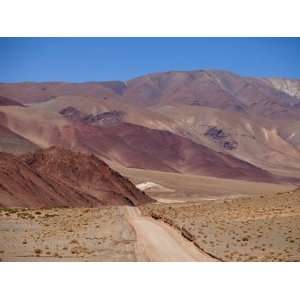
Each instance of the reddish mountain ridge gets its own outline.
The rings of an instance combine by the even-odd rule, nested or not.
[[[275,181],[273,177],[270,173],[251,164],[228,155],[218,152],[196,143],[188,139],[172,133],[168,131],[151,129],[141,126],[125,123],[116,126],[110,127],[97,128],[99,133],[103,134],[107,137],[112,137],[121,141],[127,145],[133,145],[135,150],[140,153],[141,160],[135,162],[131,160],[130,167],[136,167],[150,169],[159,169],[169,171],[171,170],[183,173],[189,173],[209,176],[270,182]],[[144,157],[149,157],[153,160],[151,162],[144,159]],[[121,151],[118,156],[121,157],[125,151]],[[154,159],[160,162],[156,166]],[[106,156],[111,155],[108,150]],[[130,163],[130,158],[125,160]]]
[[[61,207],[68,206],[73,207],[86,205],[90,206],[97,203],[93,198],[70,188],[70,187],[50,178],[46,178],[42,176],[37,172],[26,164],[19,158],[13,155],[1,152],[0,155],[0,207],[23,207],[27,208],[50,207]]]
[[[197,70],[188,72],[179,71],[149,74],[128,81],[73,83],[56,82],[48,83],[32,83],[0,84],[0,95],[26,103],[26,107],[1,106],[0,110],[6,115],[6,122],[1,122],[5,127],[42,148],[56,145],[85,152],[91,152],[103,159],[121,164],[126,167],[196,174],[229,178],[241,178],[247,180],[270,180],[270,175],[260,171],[264,169],[279,176],[300,177],[300,138],[299,129],[300,99],[299,80],[265,79],[239,76],[230,72],[211,70]],[[233,162],[228,156],[238,159]]]
[[[97,156],[112,162],[116,162],[126,167],[173,172],[187,173],[218,177],[270,182],[274,180],[271,174],[252,164],[219,152],[197,143],[188,138],[179,135],[167,130],[151,129],[144,126],[126,122],[126,114],[116,110],[103,112],[97,110],[92,114],[86,114],[82,111],[70,106],[50,116],[56,116],[53,123],[50,118],[40,118],[39,112],[32,111],[36,114],[30,116],[27,124],[23,116],[26,111],[30,111],[29,107],[22,109],[22,115],[19,110],[17,122],[10,118],[10,124],[17,124],[13,130],[21,132],[26,129],[27,137],[44,145],[59,145],[65,148],[84,152],[93,153]],[[34,121],[38,116],[38,122]]]
[[[118,95],[122,94],[125,84],[120,81],[113,81],[109,82],[92,82],[78,83],[56,82],[49,82],[37,83],[33,82],[13,83],[0,83],[0,95],[10,98],[15,99],[22,103],[33,103],[46,101],[52,98],[63,95],[80,96],[80,95],[89,96],[96,96],[105,99]]]
[[[128,101],[134,103],[144,106],[166,105],[183,104],[197,106],[216,108],[228,111],[255,114],[270,118],[298,118],[300,110],[300,99],[292,95],[279,87],[275,85],[271,85],[263,79],[251,77],[242,77],[230,72],[213,70],[197,70],[188,72],[167,72],[150,74],[136,78],[127,82],[127,87],[122,96]]]
[[[58,136],[54,143],[65,145],[63,147],[74,147],[79,150],[84,151],[90,151],[101,157],[117,162],[128,167],[144,169],[197,174],[218,177],[242,179],[249,180],[270,182],[275,180],[270,173],[251,164],[225,154],[217,152],[202,145],[196,143],[188,139],[172,133],[168,131],[151,129],[141,126],[124,122],[121,122],[112,126],[93,126],[84,122],[75,122],[72,130],[72,134],[66,135]]]
[[[300,85],[299,80],[295,80],[287,86],[286,79],[264,79],[252,77],[243,77],[227,71],[209,70],[196,70],[194,71],[175,71],[149,74],[132,79],[126,82],[119,81],[107,82],[68,83],[62,82],[52,82],[36,83],[32,82],[22,83],[0,83],[0,95],[17,100],[21,103],[33,103],[46,101],[57,96],[90,96],[102,99],[118,99],[124,102],[147,106],[181,104],[193,105],[216,108],[229,111],[258,114],[270,118],[291,118],[298,119],[300,108],[299,89]]]
[[[136,205],[152,201],[149,197],[135,187],[129,180],[122,176],[117,172],[111,169],[108,165],[93,154],[89,155],[61,148],[51,147],[45,150],[40,150],[32,154],[29,154],[22,157],[24,162],[44,176],[49,177],[53,177],[57,180],[87,193],[101,200],[106,204],[127,204]]]
[[[0,97],[0,106],[25,106],[20,103],[14,100],[1,96]]]
[[[54,147],[44,150],[39,150],[33,154],[29,154],[19,157],[5,153],[0,153],[0,206],[5,207],[24,207],[28,208],[45,207],[96,207],[104,205],[137,205],[153,201],[153,200],[141,191],[136,188],[130,181],[111,169],[108,165],[93,155],[88,155]]]

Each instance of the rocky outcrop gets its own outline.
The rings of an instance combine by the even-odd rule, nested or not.
[[[81,120],[89,124],[101,126],[111,126],[116,125],[122,122],[123,120],[124,113],[120,111],[114,111],[101,112],[94,114],[90,114],[86,116]]]
[[[69,106],[60,111],[59,113],[65,117],[71,120],[75,121],[79,121],[83,119],[84,118],[84,114],[83,114],[77,109],[73,107]]]
[[[233,150],[237,148],[238,146],[238,142],[234,140],[230,134],[224,133],[226,132],[222,129],[215,127],[211,127],[205,132],[205,136],[206,136],[212,140],[216,143],[220,145],[223,149],[228,150]]]
[[[77,109],[73,107],[67,107],[63,109],[62,109],[59,113],[65,117],[73,121],[77,121],[81,122],[85,124],[99,126],[112,126],[117,125],[123,121],[124,112],[120,111],[113,110],[113,111],[98,112],[94,114],[85,114],[81,112]]]
[[[296,97],[300,99],[300,80],[283,79],[279,78],[267,78],[269,79],[264,79],[265,82],[274,88],[279,90],[291,96]]]

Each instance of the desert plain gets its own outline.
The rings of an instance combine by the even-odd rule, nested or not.
[[[117,206],[98,208],[11,209],[7,208],[0,209],[0,255],[1,261],[206,261],[300,261],[300,190],[242,197],[228,197],[224,196],[213,200],[177,201],[173,198],[137,207],[125,206]]]

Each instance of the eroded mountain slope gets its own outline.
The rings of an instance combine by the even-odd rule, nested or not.
[[[110,167],[99,159],[92,155],[77,153],[64,149],[54,147],[44,150],[39,150],[33,154],[29,154],[19,157],[6,153],[0,153],[0,195],[0,206],[5,207],[25,207],[29,208],[42,207],[98,207],[104,205],[124,204],[129,205],[137,205],[153,201],[148,196],[134,186],[130,181],[111,169]]]

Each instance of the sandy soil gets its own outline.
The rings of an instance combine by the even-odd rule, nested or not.
[[[142,207],[142,212],[146,215],[150,215],[154,218],[168,223],[182,231],[203,251],[223,261],[300,261],[300,191],[294,191],[296,192],[280,193],[273,195],[216,201],[200,201],[197,203],[176,203],[170,204],[160,203],[149,205]]]
[[[137,252],[141,254],[140,257],[152,261],[175,261],[179,262],[188,261],[216,261],[207,255],[202,253],[190,242],[181,236],[179,232],[162,222],[156,221],[151,218],[143,216],[138,208],[134,207],[126,207],[128,219],[130,223],[134,228],[137,234],[138,245],[137,246]]]
[[[139,209],[135,207],[124,207],[95,208],[87,209],[80,208],[64,209],[0,209],[0,261],[7,261],[214,261],[212,258],[200,252],[191,242],[186,239],[177,231],[167,224],[142,215]]]
[[[112,207],[108,208],[102,208],[84,209],[80,208],[64,209],[31,210],[11,209],[0,209],[0,259],[3,261],[136,261],[135,249],[136,235],[133,229],[126,220],[122,211],[117,207]]]
[[[0,209],[0,260],[5,261],[216,261],[300,261],[300,191],[295,191],[254,197],[211,200],[186,203],[158,203],[137,207],[123,207],[55,209]]]

